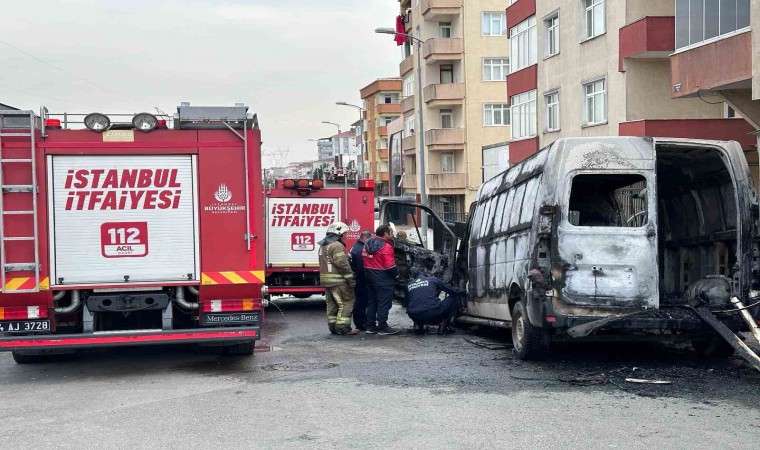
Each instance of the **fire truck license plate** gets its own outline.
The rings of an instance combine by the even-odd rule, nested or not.
[[[260,321],[260,312],[241,312],[237,313],[206,314],[202,316],[202,326],[217,325],[221,325],[236,324],[234,325],[244,324],[259,325]]]
[[[40,332],[46,332],[51,330],[50,320],[19,320],[17,321],[6,321],[0,322],[0,333],[17,333]]]
[[[315,248],[315,233],[293,233],[291,236],[291,246],[293,251],[313,251]]]
[[[147,222],[109,222],[101,224],[101,245],[102,255],[107,258],[145,257],[148,253],[148,226]]]

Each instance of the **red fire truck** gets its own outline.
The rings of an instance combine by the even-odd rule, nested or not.
[[[16,362],[35,362],[46,354],[90,347],[161,344],[197,343],[233,354],[253,354],[267,300],[264,270],[264,240],[260,150],[261,138],[257,120],[242,103],[232,107],[192,107],[184,102],[175,115],[171,130],[162,118],[146,113],[131,116],[98,114],[56,116],[42,108],[40,116],[30,111],[0,111],[0,272],[0,351],[12,351]],[[72,121],[85,125],[71,130]]]
[[[318,243],[324,236],[328,225],[336,221],[344,221],[351,229],[345,236],[347,250],[356,242],[362,230],[374,230],[374,179],[360,179],[355,187],[325,187],[323,180],[295,179],[276,180],[276,188],[266,191],[266,268],[266,282],[270,295],[290,295],[301,299],[324,292],[319,283]]]

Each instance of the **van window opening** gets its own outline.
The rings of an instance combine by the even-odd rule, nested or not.
[[[646,180],[642,175],[630,174],[584,174],[573,177],[570,197],[568,221],[575,226],[615,227],[630,228],[636,228],[645,225],[648,221]]]

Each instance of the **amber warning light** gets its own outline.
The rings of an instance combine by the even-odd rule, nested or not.
[[[309,195],[312,191],[322,189],[324,186],[324,182],[320,179],[286,179],[282,181],[282,185],[283,189],[294,190],[300,195],[304,196]]]

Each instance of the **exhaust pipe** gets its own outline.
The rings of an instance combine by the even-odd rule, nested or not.
[[[63,307],[55,307],[55,314],[69,314],[75,311],[79,307],[81,303],[80,292],[79,290],[71,290],[71,302],[69,306]],[[65,295],[66,291],[61,291],[54,295],[54,300],[60,300]]]
[[[199,291],[197,287],[193,286],[187,286],[187,288],[192,294],[197,296],[199,295]]]
[[[175,301],[180,307],[191,310],[195,310],[199,308],[199,302],[190,302],[186,301],[185,297],[184,288],[180,286],[176,288]],[[192,288],[189,288],[193,293]]]
[[[471,325],[487,326],[501,328],[511,328],[511,323],[507,321],[480,318],[469,316],[460,316],[456,318],[456,323]]]

